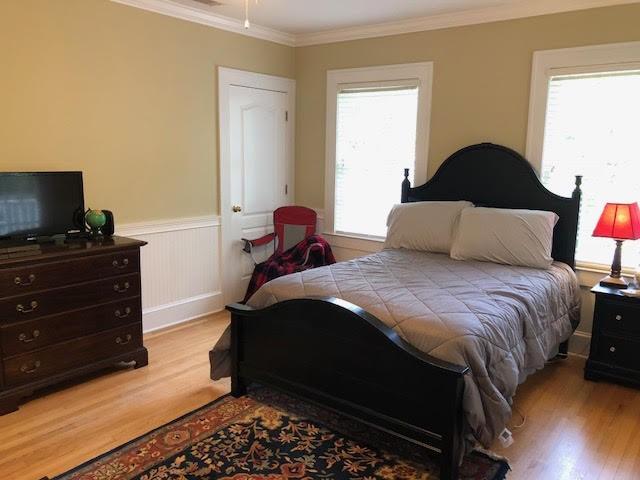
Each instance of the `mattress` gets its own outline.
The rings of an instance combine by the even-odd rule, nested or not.
[[[262,308],[287,299],[322,296],[338,297],[361,307],[398,332],[402,338],[420,350],[440,359],[469,367],[471,373],[465,376],[463,407],[467,437],[487,447],[502,432],[511,416],[511,405],[517,387],[529,375],[544,366],[546,361],[557,353],[558,345],[570,337],[579,320],[580,300],[577,278],[571,268],[563,263],[555,262],[546,270],[472,261],[457,261],[444,254],[435,254],[399,249],[389,249],[372,255],[278,278],[262,286],[247,303],[254,308]],[[215,379],[230,374],[228,353],[229,337],[227,332],[214,348],[212,371]]]

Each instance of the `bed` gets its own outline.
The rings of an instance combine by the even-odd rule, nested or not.
[[[579,304],[578,288],[573,270],[580,195],[580,177],[572,198],[560,197],[544,189],[528,162],[514,151],[498,145],[482,144],[464,148],[447,159],[430,182],[412,189],[406,171],[402,189],[402,203],[429,200],[467,200],[482,206],[553,211],[559,216],[553,235],[553,265],[546,270],[449,259],[448,255],[390,249],[377,254],[269,282],[245,305],[230,305],[231,329],[211,353],[212,378],[231,375],[233,395],[243,395],[251,382],[272,386],[318,403],[435,450],[441,453],[441,479],[457,478],[459,462],[469,444],[464,441],[472,437],[486,445],[503,429],[510,415],[510,403],[517,385],[555,353],[566,354],[567,340],[577,324]]]

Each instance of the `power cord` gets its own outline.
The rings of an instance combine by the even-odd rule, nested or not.
[[[521,423],[512,427],[514,429],[519,429],[525,426],[527,418],[514,404],[512,407],[513,411],[519,415],[521,419]],[[550,359],[545,362],[546,365],[554,364],[559,362],[565,360],[565,358],[558,355]]]
[[[513,409],[513,411],[518,414],[521,418],[521,423],[518,425],[513,426],[512,428],[517,429],[523,428],[526,423],[527,418],[514,404]]]

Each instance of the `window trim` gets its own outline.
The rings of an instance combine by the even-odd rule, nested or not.
[[[602,71],[613,69],[626,69],[626,64],[640,64],[640,42],[627,42],[592,46],[539,51],[533,53],[526,151],[526,157],[539,174],[541,170],[549,81],[551,76],[556,75]]]
[[[346,88],[370,83],[401,82],[416,82],[419,88],[416,133],[415,184],[421,184],[426,182],[427,172],[433,78],[433,62],[414,63],[346,69],[327,70],[326,126],[325,155],[325,184],[324,233],[336,236],[334,220],[335,200],[335,173],[336,151],[337,105],[338,93]],[[398,202],[400,198],[400,187],[402,180],[402,172],[398,172]],[[354,235],[341,232],[337,234],[346,237],[363,238],[363,235]],[[366,236],[368,240],[379,240],[381,239]]]
[[[640,61],[640,42],[627,42],[610,44],[540,51],[534,51],[532,65],[528,121],[525,156],[539,175],[541,171],[549,84],[551,77],[560,75],[604,72],[613,70],[636,69]],[[575,263],[577,269],[587,272],[598,272],[609,273],[610,265],[579,261]],[[630,268],[625,268],[622,273],[627,274],[631,272]]]

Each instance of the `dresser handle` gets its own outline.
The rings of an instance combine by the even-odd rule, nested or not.
[[[24,343],[30,343],[36,340],[40,335],[40,331],[38,330],[34,330],[31,335],[31,337],[28,337],[26,333],[20,333],[18,337],[18,340]]]
[[[127,334],[124,340],[119,335],[115,340],[116,344],[121,345],[125,345],[131,342],[132,338],[132,336],[131,334]]]
[[[119,263],[117,259],[112,262],[112,266],[115,268],[120,269],[124,269],[128,267],[129,263],[129,262],[128,258],[126,258],[122,260],[122,264]]]
[[[122,293],[127,292],[130,287],[129,281],[124,283],[124,288],[122,288],[121,289],[120,284],[114,284],[114,288],[113,286],[115,292]]]
[[[615,353],[616,352],[616,348],[615,346],[611,346],[609,349],[609,350],[611,353]]]
[[[29,286],[33,284],[36,278],[35,274],[30,274],[28,277],[28,281],[24,281],[20,276],[15,277],[14,279],[14,283],[19,286]]]
[[[617,321],[621,321],[623,317],[621,316],[623,315],[619,315],[619,314],[615,316],[615,318]]]
[[[131,313],[131,311],[132,311],[130,307],[126,307],[123,314],[121,310],[117,309],[114,313],[117,318],[124,318],[128,317]]]
[[[22,373],[29,374],[34,373],[41,366],[41,362],[39,361],[35,361],[31,367],[27,364],[23,364],[20,369]]]
[[[22,313],[28,313],[32,312],[38,308],[38,302],[33,300],[30,304],[30,308],[24,308],[26,307],[22,304],[18,304],[16,307],[17,312]]]

